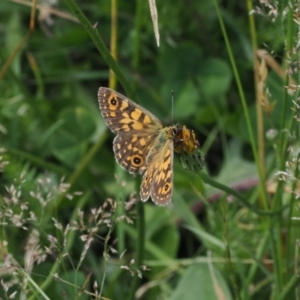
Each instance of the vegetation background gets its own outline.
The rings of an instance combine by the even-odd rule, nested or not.
[[[0,199],[1,299],[241,299],[299,299],[299,155],[299,104],[298,100],[300,7],[298,1],[191,1],[156,1],[160,39],[157,47],[148,1],[42,1],[8,0],[0,2],[0,167]],[[175,121],[195,131],[206,158],[205,170],[198,175],[184,171],[176,157],[174,164],[174,192],[172,203],[166,207],[159,207],[150,202],[141,203],[134,192],[138,191],[139,181],[119,168],[113,157],[112,146],[113,135],[108,129],[98,109],[97,93],[99,86],[109,86],[126,95],[153,113],[167,125]],[[171,89],[175,95],[173,113],[171,107]],[[114,69],[115,78],[108,68]]]

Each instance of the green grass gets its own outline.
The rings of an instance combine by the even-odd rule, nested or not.
[[[226,5],[211,1],[157,2],[160,42],[157,48],[148,1],[103,1],[75,2],[66,0],[39,14],[41,6],[31,8],[25,3],[16,3],[6,0],[0,4],[0,189],[0,278],[0,298],[57,299],[281,299],[299,299],[299,167],[298,34],[298,10],[286,1],[263,3],[227,1]],[[166,125],[177,122],[195,131],[206,161],[205,169],[198,174],[185,172],[176,156],[174,162],[174,191],[171,205],[164,207],[139,201],[140,176],[135,178],[119,167],[114,158],[112,148],[113,135],[106,126],[98,108],[97,91],[100,86],[108,86],[129,97],[153,113]],[[171,100],[171,89],[175,95],[173,111]],[[262,55],[260,50],[266,50],[268,54]]]

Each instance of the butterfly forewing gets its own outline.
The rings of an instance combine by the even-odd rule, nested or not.
[[[124,96],[112,90],[107,88],[101,87],[98,92],[98,99],[101,112],[107,124],[112,131],[116,133],[121,132],[140,131],[157,131],[163,127],[160,121],[151,113]]]
[[[154,135],[144,134],[140,132],[125,132],[116,136],[113,143],[113,147],[116,159],[120,165],[131,173],[136,173],[143,174],[147,168],[148,164],[146,158],[145,153],[148,153],[153,146],[153,142]]]

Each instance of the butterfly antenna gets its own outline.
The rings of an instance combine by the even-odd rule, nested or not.
[[[172,103],[171,114],[172,122],[173,124],[173,120],[174,108],[174,92],[175,91],[171,90],[171,99]]]

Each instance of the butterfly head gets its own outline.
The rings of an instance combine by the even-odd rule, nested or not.
[[[181,127],[177,124],[175,124],[173,129],[174,151],[179,154],[180,158],[182,164],[184,169],[197,173],[203,168],[204,164],[204,157],[201,153],[199,148],[200,144],[196,137],[194,131],[189,129],[184,125]]]
[[[173,130],[174,148],[175,152],[179,153],[183,152],[190,153],[192,152],[200,146],[199,142],[196,138],[195,134],[193,130],[189,130],[184,124],[181,128],[178,124],[175,124]]]

